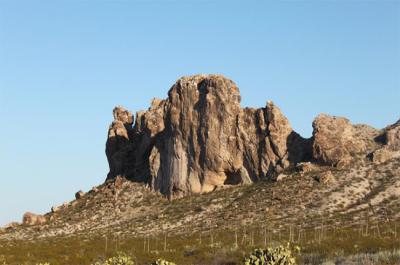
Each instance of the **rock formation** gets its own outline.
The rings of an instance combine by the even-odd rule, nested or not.
[[[310,156],[309,141],[300,137],[291,127],[287,119],[272,102],[268,102],[265,108],[254,109],[250,108],[241,108],[239,90],[235,83],[220,75],[196,75],[179,79],[168,92],[168,98],[164,100],[154,99],[149,110],[137,112],[134,127],[131,113],[121,107],[114,108],[114,120],[109,129],[106,152],[110,167],[108,180],[120,175],[132,180],[145,182],[153,189],[169,196],[212,191],[219,186],[251,183],[259,179],[278,173]]]
[[[106,145],[106,154],[110,168],[110,171],[107,178],[111,178],[124,170],[124,162],[126,155],[124,151],[129,144],[130,134],[131,136],[133,120],[132,113],[126,110],[121,107],[116,107],[113,111],[114,120],[110,126],[108,133],[108,139]]]
[[[373,138],[363,137],[364,135],[360,131],[358,127],[351,124],[347,118],[331,116],[325,114],[321,114],[313,121],[313,158],[322,164],[340,167],[348,165],[352,159],[354,157],[360,154],[365,154],[370,147],[373,146]]]
[[[42,215],[38,215],[33,213],[27,212],[23,215],[23,217],[22,224],[27,225],[41,225],[46,223],[47,221],[46,217]]]
[[[349,165],[355,157],[365,157],[383,146],[377,139],[382,137],[389,149],[398,149],[400,145],[400,121],[382,131],[363,125],[353,125],[345,118],[320,114],[313,122],[313,138],[304,139],[292,129],[288,120],[271,100],[262,108],[240,108],[241,97],[238,88],[234,82],[220,75],[195,75],[179,79],[171,88],[166,99],[153,99],[150,108],[146,111],[138,111],[134,122],[132,113],[121,107],[116,107],[113,112],[114,120],[110,126],[106,146],[106,152],[110,168],[107,179],[115,179],[119,176],[131,180],[145,183],[152,189],[170,197],[182,196],[186,194],[209,192],[219,187],[229,185],[248,184],[263,178],[275,180],[285,170],[296,167],[301,172],[311,171],[318,164],[324,166],[343,167]]]

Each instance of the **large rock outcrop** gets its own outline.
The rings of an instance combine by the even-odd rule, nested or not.
[[[370,127],[360,125],[356,126],[351,124],[348,119],[342,117],[330,116],[325,114],[321,114],[313,121],[313,158],[317,161],[323,164],[340,167],[343,166],[348,165],[352,159],[358,155],[366,155],[369,149],[375,148],[374,147],[373,135],[376,135],[378,131]]]
[[[146,183],[154,190],[171,197],[194,193],[208,192],[222,186],[230,185],[247,184],[265,178],[275,179],[283,171],[294,166],[300,162],[308,162],[337,167],[349,165],[355,158],[373,157],[373,153],[384,146],[391,152],[400,148],[400,121],[382,130],[378,130],[366,125],[353,125],[345,118],[320,114],[313,122],[313,137],[305,140],[292,129],[288,120],[271,100],[262,108],[241,108],[240,103],[241,99],[239,90],[235,83],[220,75],[195,75],[179,79],[171,88],[166,99],[153,99],[150,108],[146,111],[138,111],[134,122],[132,113],[121,107],[116,107],[113,112],[114,120],[110,126],[106,146],[106,152],[110,168],[108,179],[113,179],[119,176],[132,180]],[[377,162],[395,157],[379,151],[375,156]]]
[[[110,167],[109,179],[121,175],[129,179],[148,183],[152,189],[169,196],[178,196],[190,193],[210,192],[219,186],[251,183],[261,178],[269,177],[309,157],[311,153],[310,140],[303,139],[292,129],[287,119],[272,102],[268,102],[265,108],[254,109],[250,108],[242,109],[240,105],[241,98],[238,88],[234,82],[220,75],[197,75],[180,78],[168,92],[168,98],[164,100],[154,99],[147,111],[137,112],[133,128],[133,118],[130,112],[120,107],[114,108],[114,121],[110,126],[106,148],[106,152]]]

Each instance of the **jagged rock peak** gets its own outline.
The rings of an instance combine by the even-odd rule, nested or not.
[[[167,100],[153,99],[150,108],[146,111],[137,111],[134,127],[130,127],[133,121],[131,113],[118,106],[114,111],[114,120],[109,129],[106,151],[110,167],[108,178],[114,178],[118,175],[122,175],[129,179],[148,183],[151,188],[169,196],[177,196],[193,193],[209,192],[221,186],[243,184],[249,183],[276,174],[309,156],[307,146],[308,142],[293,131],[287,119],[273,102],[268,102],[265,108],[253,109],[240,107],[241,96],[238,88],[233,81],[221,75],[196,75],[180,78],[169,90]]]

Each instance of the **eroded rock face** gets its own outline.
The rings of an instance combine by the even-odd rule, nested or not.
[[[313,158],[322,163],[332,166],[343,166],[349,164],[353,157],[358,154],[367,152],[367,144],[364,140],[360,138],[360,134],[357,131],[356,127],[351,124],[348,119],[340,117],[330,116],[325,114],[321,114],[313,121]]]
[[[23,215],[23,217],[22,224],[27,225],[42,225],[46,223],[47,221],[46,217],[42,215],[38,215],[33,213],[27,212]]]
[[[167,99],[153,99],[150,108],[146,111],[138,111],[134,122],[132,113],[121,107],[116,107],[113,112],[114,120],[109,128],[106,152],[110,167],[108,179],[114,179],[118,176],[131,180],[147,183],[153,189],[169,196],[179,196],[191,193],[209,192],[219,187],[229,185],[248,184],[263,178],[276,177],[285,170],[301,162],[311,161],[324,165],[340,167],[348,165],[354,157],[370,154],[382,147],[382,143],[374,140],[382,136],[390,149],[400,149],[400,121],[382,131],[377,130],[366,125],[353,125],[345,118],[321,114],[313,122],[313,137],[305,140],[292,129],[288,120],[273,102],[268,102],[264,108],[241,108],[239,90],[235,83],[220,75],[196,75],[179,79],[169,91]],[[299,164],[298,169],[308,164]],[[309,171],[306,166],[302,171]]]
[[[109,179],[120,175],[132,180],[146,182],[151,188],[169,196],[178,196],[190,193],[208,192],[225,185],[246,184],[277,173],[309,157],[311,152],[310,141],[302,138],[294,132],[286,118],[272,102],[268,102],[265,108],[255,109],[250,108],[242,109],[239,104],[241,99],[238,87],[234,82],[220,75],[198,75],[180,78],[171,88],[165,100],[154,99],[149,110],[137,112],[134,127],[131,113],[120,107],[114,108],[114,120],[109,129],[106,151],[110,167]]]

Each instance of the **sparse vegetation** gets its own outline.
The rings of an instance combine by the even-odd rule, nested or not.
[[[400,203],[397,193],[400,183],[400,171],[394,162],[382,166],[392,168],[393,174],[381,168],[379,173],[369,167],[383,167],[368,164],[360,173],[350,169],[332,170],[336,181],[328,185],[321,185],[312,177],[325,171],[301,174],[297,172],[279,182],[261,181],[251,185],[223,189],[207,194],[189,196],[171,201],[149,191],[137,183],[125,183],[116,200],[107,183],[97,188],[98,192],[89,192],[76,203],[71,203],[53,215],[52,221],[45,227],[32,226],[12,227],[0,232],[0,264],[15,265],[33,265],[45,261],[52,265],[93,264],[106,261],[122,251],[137,264],[148,265],[160,257],[180,265],[193,264],[242,264],[245,256],[256,248],[265,249],[278,246],[288,241],[302,247],[301,255],[296,255],[296,261],[300,264],[322,264],[325,260],[344,264],[342,259],[355,259],[361,264],[359,260],[368,258],[377,264],[400,264],[398,252],[400,244]],[[114,209],[125,209],[119,212]]]
[[[399,223],[380,223],[371,222],[349,228],[343,228],[338,225],[325,223],[319,227],[311,228],[296,226],[289,227],[278,230],[272,227],[252,226],[244,226],[239,229],[233,230],[217,229],[200,233],[189,233],[185,235],[157,235],[150,237],[119,237],[108,235],[106,241],[104,236],[86,236],[62,237],[23,242],[19,241],[0,241],[0,265],[2,260],[8,265],[31,265],[45,260],[52,265],[91,264],[113,264],[110,259],[122,252],[137,264],[147,265],[154,264],[154,260],[160,257],[179,265],[194,264],[242,264],[245,257],[256,248],[263,249],[274,248],[285,243],[290,239],[292,245],[301,245],[301,253],[294,252],[298,264],[321,264],[324,260],[339,261],[345,259],[371,259],[374,264],[400,264],[399,244],[400,246]],[[390,261],[390,263],[377,262],[385,259]],[[361,265],[370,263],[357,263]]]

